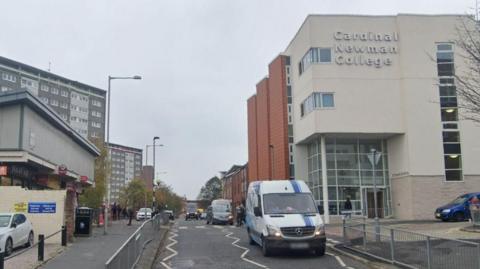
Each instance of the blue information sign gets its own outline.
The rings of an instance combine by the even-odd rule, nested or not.
[[[54,202],[29,202],[28,205],[28,213],[56,213],[56,203]]]

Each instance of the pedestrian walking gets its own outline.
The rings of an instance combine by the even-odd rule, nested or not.
[[[347,197],[346,201],[344,205],[344,212],[345,218],[351,218],[352,208],[352,204],[350,200],[350,197]]]
[[[127,225],[130,226],[131,226],[132,219],[133,217],[133,213],[134,213],[132,208],[128,208],[128,213],[129,221]]]

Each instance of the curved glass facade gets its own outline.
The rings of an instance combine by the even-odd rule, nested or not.
[[[356,139],[334,138],[326,138],[325,143],[325,151],[329,208],[330,215],[339,215],[344,209],[344,205],[347,197],[351,199],[354,213],[371,216],[374,214],[373,175],[373,168],[368,158],[371,149],[375,149],[382,154],[375,168],[375,178],[377,186],[377,195],[378,213],[379,217],[383,217],[391,215],[391,205],[390,184],[387,159],[388,154],[385,140],[377,139]],[[323,206],[323,190],[322,165],[321,142],[320,137],[307,145],[308,179],[307,183],[311,189],[318,204]]]

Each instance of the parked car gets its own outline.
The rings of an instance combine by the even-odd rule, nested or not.
[[[5,252],[5,256],[9,256],[13,251],[13,249],[22,246],[32,246],[34,243],[34,234],[33,227],[31,223],[24,214],[16,213],[0,213],[0,248]]]
[[[206,212],[202,212],[200,216],[200,219],[205,220],[207,216],[207,213]]]
[[[248,190],[246,208],[246,223],[249,240],[251,245],[257,244],[262,247],[262,252],[265,257],[271,255],[273,250],[278,249],[289,249],[314,251],[316,255],[324,256],[326,247],[326,237],[324,224],[320,215],[321,210],[317,206],[310,190],[304,181],[290,180],[275,180],[271,181],[258,181],[250,183]]]
[[[463,221],[471,218],[470,211],[469,207],[471,199],[475,196],[480,199],[480,192],[474,193],[469,193],[461,195],[451,202],[436,209],[435,212],[435,218],[440,219],[443,221],[453,220],[456,221]]]
[[[170,220],[174,220],[174,214],[172,210],[165,210],[164,213],[167,214]]]
[[[221,199],[217,199],[217,200],[212,201],[212,203],[207,209],[207,224],[228,224],[233,225],[233,220],[232,209],[230,200]]]
[[[136,220],[138,221],[142,220],[151,219],[152,217],[152,213],[154,211],[150,208],[140,208],[137,212],[136,216]]]

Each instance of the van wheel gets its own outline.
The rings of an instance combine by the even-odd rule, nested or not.
[[[324,256],[325,254],[325,247],[320,247],[314,250],[315,254],[315,255],[320,256]]]
[[[267,257],[270,256],[271,256],[271,250],[268,245],[268,242],[262,238],[262,252],[263,256]]]
[[[464,221],[464,214],[462,212],[459,212],[455,213],[453,217],[454,219],[455,220],[459,222],[462,221]]]

